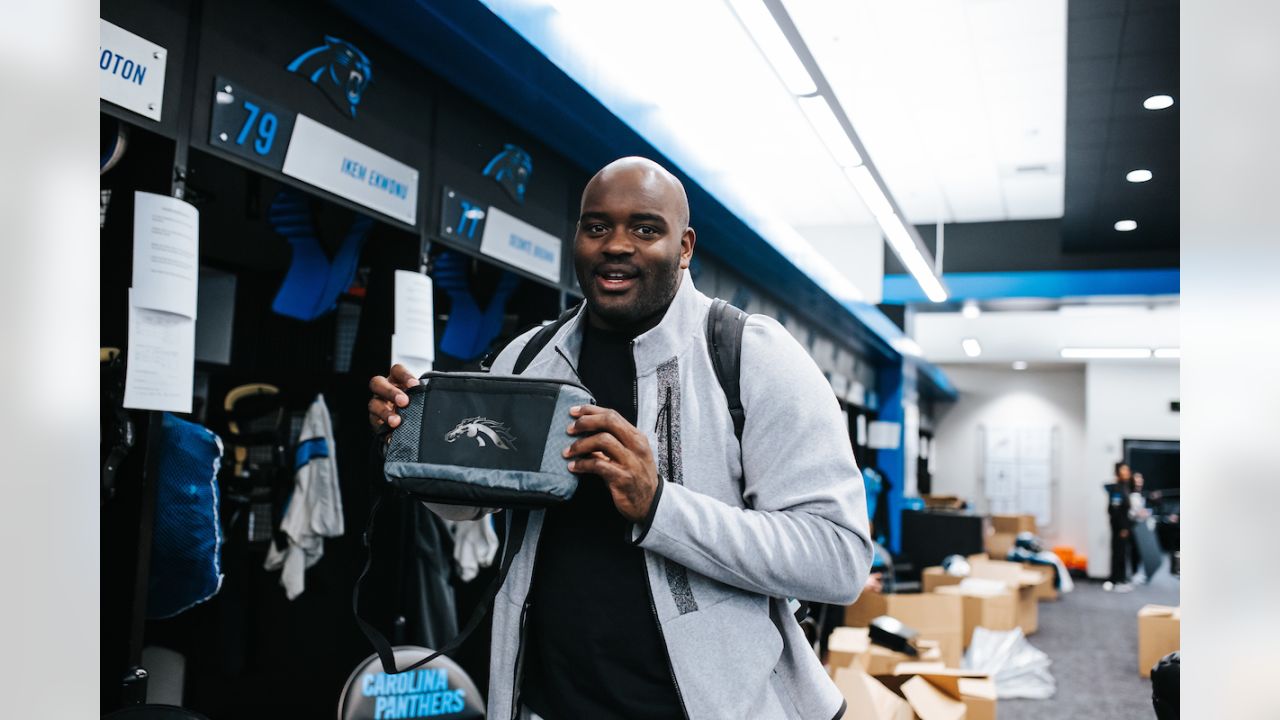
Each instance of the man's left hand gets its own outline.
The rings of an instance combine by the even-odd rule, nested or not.
[[[617,510],[631,522],[642,522],[648,516],[659,482],[652,451],[647,437],[616,411],[592,405],[571,407],[570,414],[574,419],[567,427],[568,435],[579,436],[563,453],[564,457],[573,459],[568,464],[570,471],[579,474],[596,474],[606,482]]]

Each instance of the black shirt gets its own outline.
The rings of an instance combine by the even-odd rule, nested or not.
[[[683,717],[665,647],[650,598],[643,551],[629,541],[629,522],[617,512],[604,481],[596,476],[583,476],[572,500],[546,512],[537,550],[526,622],[525,663],[521,702],[548,720],[613,718],[667,720]],[[628,336],[585,326],[578,371],[599,406],[615,409],[632,423],[636,422],[634,359]]]

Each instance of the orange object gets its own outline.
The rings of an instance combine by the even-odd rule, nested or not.
[[[1070,570],[1082,570],[1087,569],[1087,556],[1076,552],[1071,546],[1056,546],[1052,548],[1052,552],[1060,558],[1065,566]]]

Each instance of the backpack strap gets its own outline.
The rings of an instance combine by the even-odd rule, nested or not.
[[[553,322],[542,326],[530,339],[522,349],[517,357],[513,370],[513,374],[522,374],[535,357],[549,342],[556,332],[568,322],[578,311],[580,305],[574,305],[567,309]]]
[[[742,335],[749,315],[743,311],[721,299],[715,298],[712,303],[708,316],[706,331],[709,355],[717,378],[727,398],[729,411],[732,418],[736,437],[741,442],[745,419],[745,411],[741,402],[740,383]]]
[[[506,511],[511,513],[511,521],[505,538],[502,558],[497,573],[486,590],[482,600],[473,611],[467,623],[451,641],[428,656],[405,668],[397,668],[393,649],[383,634],[360,616],[359,605],[361,586],[372,565],[372,549],[371,542],[377,513],[382,497],[378,496],[374,501],[363,540],[366,548],[366,562],[354,586],[352,600],[355,619],[360,629],[375,649],[386,674],[397,674],[413,670],[457,649],[480,624],[495,600],[496,595],[505,581],[513,561],[523,545],[530,511],[522,509]]]

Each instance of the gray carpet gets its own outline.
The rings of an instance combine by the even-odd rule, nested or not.
[[[1041,602],[1039,610],[1039,631],[1028,638],[1031,644],[1045,652],[1053,661],[1052,672],[1057,683],[1056,695],[1050,700],[999,700],[998,720],[1046,720],[1092,718],[1111,720],[1151,720],[1154,716],[1150,696],[1150,682],[1137,674],[1137,610],[1147,603],[1179,605],[1179,580],[1162,569],[1148,586],[1135,586],[1133,593],[1121,594],[1103,592],[1100,582],[1078,581],[1075,591],[1054,602]]]

